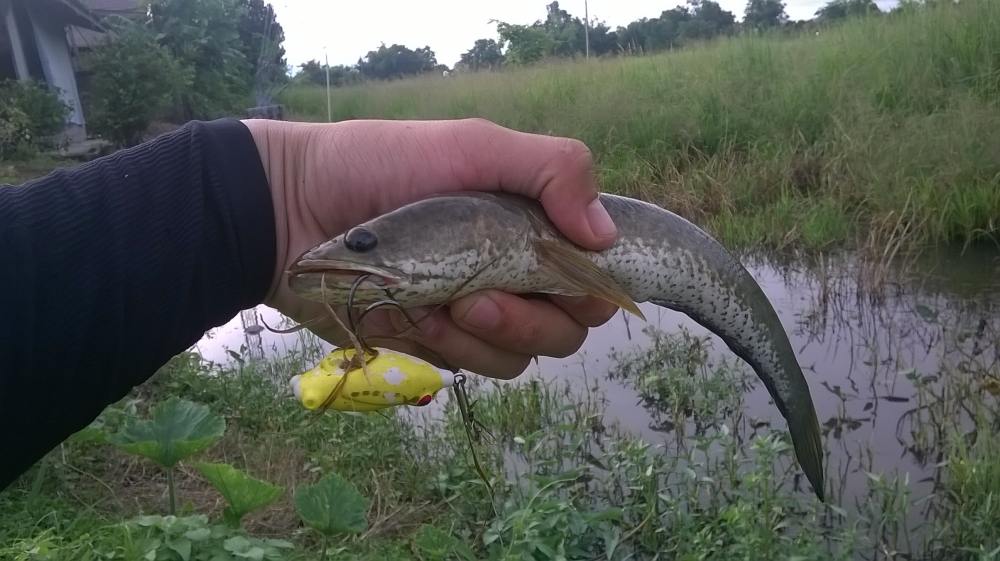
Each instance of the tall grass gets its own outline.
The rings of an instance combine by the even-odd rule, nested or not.
[[[990,0],[964,0],[956,5],[946,1],[907,13],[853,20],[814,37],[743,36],[657,56],[556,64],[496,73],[461,75],[449,80],[431,77],[337,89],[333,93],[334,119],[484,117],[516,129],[571,136],[584,140],[596,153],[604,189],[658,201],[709,228],[733,246],[818,248],[847,243],[881,248],[902,236],[907,247],[995,238],[1000,229],[1000,37],[1000,3]],[[326,120],[325,93],[317,87],[287,90],[282,100],[297,119]],[[905,224],[906,228],[876,228],[884,223]]]

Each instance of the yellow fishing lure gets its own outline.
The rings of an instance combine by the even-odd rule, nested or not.
[[[350,412],[369,412],[400,405],[423,406],[431,402],[438,391],[455,384],[455,375],[439,369],[426,361],[390,349],[378,348],[376,357],[367,363],[368,377],[360,367],[350,371],[336,397],[328,406],[333,409]],[[316,410],[325,404],[345,376],[343,365],[349,364],[355,353],[354,349],[338,348],[327,355],[316,367],[291,379],[292,390],[305,409]]]

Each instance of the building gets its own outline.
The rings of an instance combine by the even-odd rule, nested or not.
[[[68,141],[83,140],[86,136],[85,122],[67,30],[71,27],[95,31],[102,30],[97,18],[80,0],[0,0],[0,79],[34,80],[46,83],[57,90],[70,109],[65,132]]]

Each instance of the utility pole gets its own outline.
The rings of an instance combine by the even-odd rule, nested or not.
[[[588,1],[584,0],[585,8],[585,58],[589,61],[589,16]]]
[[[327,106],[328,112],[328,122],[332,122],[332,108],[331,104],[330,83],[330,70],[329,63],[328,54],[324,48],[325,53],[326,87]]]

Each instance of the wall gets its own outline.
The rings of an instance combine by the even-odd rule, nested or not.
[[[32,25],[39,56],[46,81],[52,86],[58,89],[62,98],[72,108],[68,120],[69,127],[66,133],[73,139],[83,139],[85,122],[65,32],[65,22],[44,14],[44,8],[39,8],[37,4],[30,8]]]

